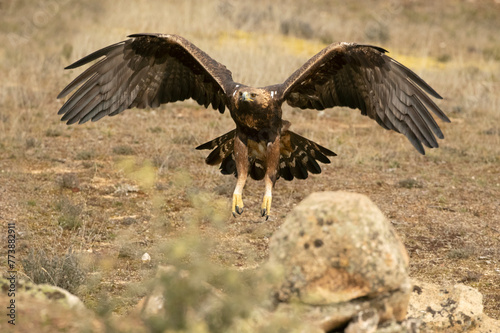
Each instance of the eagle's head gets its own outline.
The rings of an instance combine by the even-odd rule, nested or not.
[[[242,87],[242,88],[238,90],[236,94],[237,104],[240,106],[251,106],[256,107],[254,106],[266,107],[269,103],[270,97],[269,92],[263,89],[257,88],[246,87]]]
[[[257,99],[257,95],[259,95],[255,92],[251,92],[244,90],[246,91],[240,91],[239,94],[239,100],[243,102],[253,102]]]

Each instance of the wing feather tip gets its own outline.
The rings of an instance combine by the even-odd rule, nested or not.
[[[210,142],[207,142],[196,147],[194,148],[197,150],[202,150],[211,149],[213,148],[212,143],[212,141],[208,141]]]
[[[148,36],[153,37],[161,37],[172,36],[171,34],[155,33],[136,33],[132,34],[126,36],[129,38],[146,37]]]
[[[78,122],[79,118],[77,117],[73,117],[75,118],[70,118],[66,123],[67,125],[71,125],[77,122]]]
[[[416,149],[421,155],[425,155],[425,150],[421,142],[417,140],[413,141],[411,141],[411,142]]]

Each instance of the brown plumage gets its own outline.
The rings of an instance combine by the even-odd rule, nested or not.
[[[295,178],[300,179],[306,179],[308,176],[308,172],[315,174],[321,173],[321,169],[317,161],[324,163],[330,163],[328,156],[337,156],[334,152],[291,131],[287,130],[281,132],[280,145],[280,154],[279,167],[277,178],[281,177],[289,181]],[[233,130],[223,135],[195,148],[213,150],[206,159],[206,163],[210,165],[220,165],[221,174],[231,174],[238,175],[234,158],[234,141],[236,130]],[[263,180],[265,173],[265,162],[266,158],[265,153],[266,145],[264,141],[258,142],[249,139],[247,143],[249,154],[249,175],[256,180]]]
[[[134,34],[128,40],[108,46],[89,55],[66,68],[75,68],[101,58],[74,80],[57,97],[63,98],[73,90],[79,88],[58,111],[68,124],[96,121],[107,115],[113,116],[129,108],[157,107],[161,104],[192,98],[201,105],[215,109],[222,113],[228,108],[236,125],[235,129],[196,148],[213,150],[205,161],[211,165],[219,165],[222,174],[236,174],[237,182],[233,197],[233,215],[243,212],[242,191],[248,175],[257,180],[264,179],[266,188],[261,210],[262,216],[269,216],[273,186],[279,176],[287,180],[307,178],[309,172],[320,173],[321,169],[317,162],[330,163],[328,156],[336,156],[333,152],[289,130],[290,123],[282,118],[281,105],[285,102],[294,107],[321,110],[338,106],[360,109],[362,114],[374,119],[385,129],[391,129],[404,134],[420,153],[424,155],[424,146],[431,148],[438,147],[437,138],[444,138],[430,111],[448,123],[448,118],[429,97],[441,98],[438,93],[413,72],[385,54],[386,50],[373,46],[350,43],[334,43],[322,50],[291,75],[284,83],[260,88],[254,88],[234,82],[230,71],[187,40],[177,35],[155,34]]]

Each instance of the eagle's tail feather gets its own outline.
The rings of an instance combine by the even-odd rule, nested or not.
[[[306,179],[308,176],[308,172],[319,174],[322,170],[317,162],[330,163],[328,156],[337,156],[334,152],[322,146],[291,131],[286,130],[282,132],[281,138],[279,171],[278,176],[290,181],[294,178],[301,179]],[[234,148],[235,129],[223,135],[195,148],[198,149],[213,149],[206,159],[206,163],[210,165],[216,165],[220,164],[220,170],[222,174],[233,174],[237,176],[236,165],[233,152]],[[251,153],[249,153],[249,175],[256,180],[260,180],[264,178],[265,172],[265,161],[256,157]]]
[[[315,174],[321,173],[321,169],[317,161],[327,164],[331,162],[327,156],[337,156],[334,152],[316,143],[293,132],[286,130],[281,134],[280,165],[279,175],[286,180],[292,180],[294,177],[298,179],[306,179],[308,176],[308,172]]]
[[[213,149],[206,159],[206,163],[210,165],[216,165],[220,163],[225,164],[232,164],[232,166],[235,170],[234,160],[228,158],[228,157],[232,156],[234,144],[234,140],[236,129],[201,145],[195,148],[198,150]],[[233,163],[229,163],[233,160]]]

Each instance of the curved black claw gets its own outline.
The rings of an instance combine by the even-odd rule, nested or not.
[[[243,212],[243,203],[241,194],[233,194],[232,210],[232,214],[235,218],[236,216],[236,214],[241,215]]]
[[[271,208],[272,197],[268,195],[265,195],[263,199],[263,202],[261,208],[261,216],[264,217],[265,215],[267,221],[269,217],[269,215]]]

